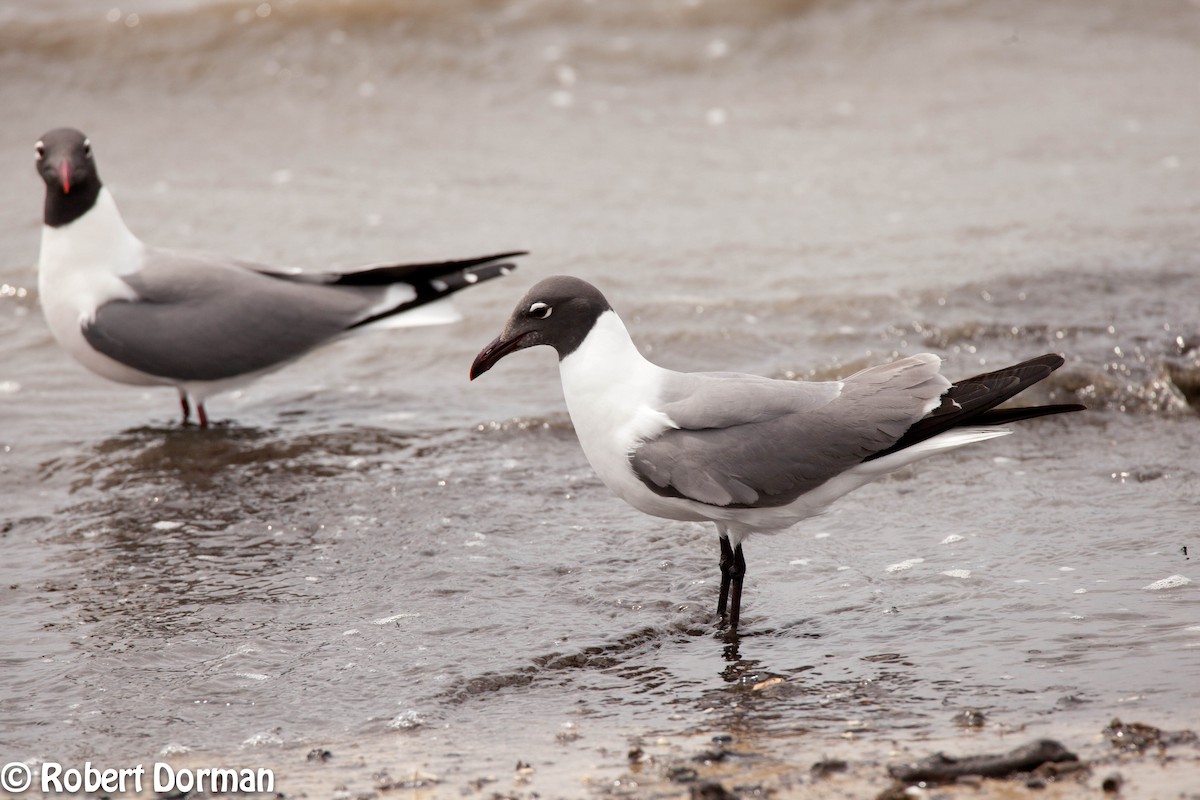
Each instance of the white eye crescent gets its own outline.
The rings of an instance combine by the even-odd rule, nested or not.
[[[540,319],[546,319],[552,314],[553,308],[544,302],[535,302],[529,307],[528,314],[533,317]]]
[[[90,139],[85,139],[83,144],[84,156],[90,158],[92,154]]]
[[[45,147],[43,141],[38,141],[35,145],[35,157],[40,160],[45,157]]]

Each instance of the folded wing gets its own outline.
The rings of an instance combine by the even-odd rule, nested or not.
[[[674,376],[666,391],[679,393],[680,399],[672,402],[667,397],[662,409],[677,427],[641,443],[630,455],[631,466],[645,484],[657,493],[725,507],[770,507],[784,505],[898,441],[910,427],[938,405],[938,399],[951,384],[938,373],[940,359],[926,354],[862,371],[842,381],[824,383],[775,381],[741,375],[697,374]]]
[[[519,254],[509,253],[463,261],[376,267],[349,273],[292,273],[212,256],[146,248],[141,269],[122,278],[136,292],[136,299],[112,301],[101,306],[92,319],[83,324],[83,335],[95,350],[139,371],[178,381],[216,381],[279,366],[351,330],[374,324],[447,322],[457,317],[442,303],[443,313],[425,314],[424,308],[468,286],[503,274],[513,267],[504,259]]]

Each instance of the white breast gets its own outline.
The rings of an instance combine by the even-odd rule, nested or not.
[[[58,227],[44,226],[38,266],[38,279],[40,302],[50,330],[61,346],[82,364],[102,376],[124,383],[149,384],[164,382],[120,364],[92,349],[82,335],[82,326],[93,319],[97,308],[107,302],[119,299],[135,299],[135,293],[119,276],[135,271],[140,263],[143,245],[126,227],[108,190],[102,187],[95,205],[81,217],[66,225]]]
[[[666,371],[642,357],[631,340],[623,323],[614,312],[608,311],[599,317],[590,333],[578,348],[560,362],[560,373],[566,403],[581,446],[589,462],[602,481],[622,499],[645,513],[673,519],[700,520],[706,518],[692,510],[693,503],[661,497],[648,489],[631,469],[629,457],[637,443],[674,426],[666,415],[656,409]]]

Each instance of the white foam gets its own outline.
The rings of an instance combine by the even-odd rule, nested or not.
[[[972,571],[965,569],[952,569],[941,572],[941,574],[949,577],[965,579],[970,577]]]
[[[924,563],[925,559],[921,558],[911,558],[891,565],[885,568],[885,572],[894,572],[905,571],[910,569],[917,564]]]
[[[250,746],[252,747],[264,745],[271,745],[275,746],[282,745],[283,741],[278,735],[268,732],[261,732],[253,735],[243,742],[243,746]]]
[[[1191,579],[1184,576],[1176,574],[1154,582],[1143,587],[1144,590],[1151,591],[1158,591],[1178,588],[1192,583]]]
[[[388,727],[395,730],[408,730],[420,727],[425,723],[424,717],[417,711],[411,709],[403,712],[397,715],[388,723]]]

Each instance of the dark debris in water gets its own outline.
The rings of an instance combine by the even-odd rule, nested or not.
[[[1147,724],[1137,722],[1126,724],[1115,717],[1103,732],[1113,746],[1121,751],[1142,753],[1152,749],[1163,751],[1169,746],[1185,744],[1190,745],[1200,744],[1200,738],[1193,730],[1185,730],[1168,732]]]
[[[1122,470],[1111,473],[1110,478],[1115,482],[1124,484],[1130,482],[1144,483],[1170,477],[1170,473],[1164,469],[1155,467],[1137,467],[1126,470]]]
[[[1114,772],[1105,777],[1101,784],[1102,791],[1108,794],[1115,794],[1119,793],[1124,782],[1123,776],[1119,772]]]
[[[667,769],[666,774],[667,779],[674,783],[689,783],[698,779],[699,773],[692,767],[681,765],[673,765]]]
[[[975,775],[986,778],[1007,778],[1017,774],[1030,773],[1046,763],[1079,762],[1079,758],[1055,740],[1041,739],[1003,754],[992,754],[962,757],[950,756],[940,752],[915,763],[889,766],[888,773],[902,784],[909,785],[918,783],[931,784],[953,783],[962,777]],[[884,797],[892,796],[885,793]]]

